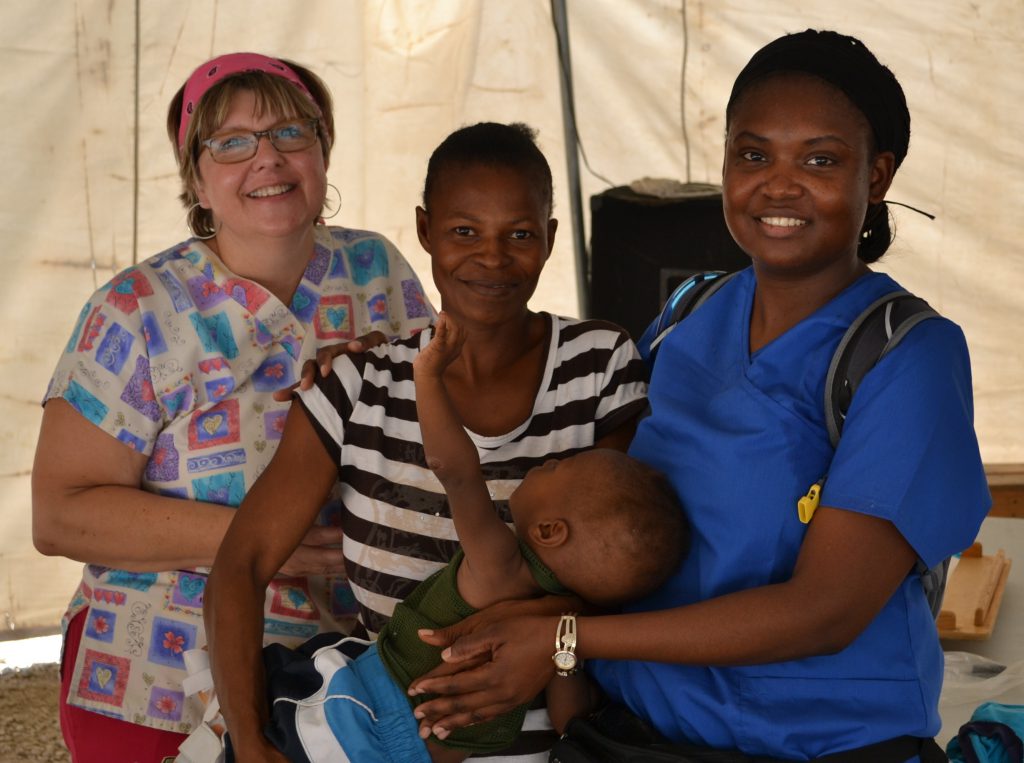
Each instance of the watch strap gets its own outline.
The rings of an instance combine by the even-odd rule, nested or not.
[[[555,653],[552,657],[556,664],[556,674],[560,676],[569,676],[577,672],[583,661],[577,657],[575,652],[577,644],[577,626],[576,613],[562,614],[559,621],[555,637]],[[560,655],[567,655],[571,657],[573,664],[571,668],[561,668]]]

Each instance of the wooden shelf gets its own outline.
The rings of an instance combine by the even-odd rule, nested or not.
[[[985,470],[993,502],[989,515],[996,516],[1024,518],[1024,464],[990,464],[985,466]]]
[[[981,543],[975,543],[961,555],[947,581],[941,611],[936,621],[940,639],[983,640],[989,638],[998,615],[1011,564],[1001,548],[995,555],[984,556]]]

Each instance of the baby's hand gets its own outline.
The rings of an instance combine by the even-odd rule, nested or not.
[[[443,311],[438,314],[431,339],[426,347],[414,360],[414,374],[425,376],[440,376],[443,372],[459,355],[465,339],[464,331]]]

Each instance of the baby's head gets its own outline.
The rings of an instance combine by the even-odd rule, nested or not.
[[[560,582],[587,601],[611,607],[641,597],[656,589],[675,571],[690,539],[681,505],[670,483],[661,473],[619,451],[598,448],[560,460],[551,460],[531,470],[508,500],[518,534],[556,575]]]

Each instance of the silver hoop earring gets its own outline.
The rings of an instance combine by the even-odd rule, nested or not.
[[[329,189],[333,189],[337,196],[337,207],[330,216],[321,214],[320,221],[330,220],[339,214],[342,204],[342,197],[339,189],[334,185],[328,182],[327,187]],[[323,209],[330,209],[326,196],[323,205]]]
[[[206,235],[200,235],[192,228],[191,219],[191,214],[196,208],[201,207],[201,203],[197,202],[188,208],[186,215],[186,226],[193,237],[198,240],[208,240],[214,238],[217,234],[218,231],[215,229]]]

